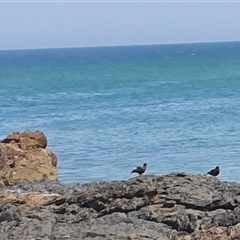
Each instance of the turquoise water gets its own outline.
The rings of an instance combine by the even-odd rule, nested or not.
[[[222,170],[220,179],[240,182],[240,42],[189,44],[87,48],[55,49],[0,51],[0,139],[13,131],[32,130],[43,130],[49,139],[48,149],[52,150],[59,156],[59,180],[66,183],[127,179],[131,177],[130,171],[136,166],[148,162],[150,166],[147,172],[151,174],[164,174],[174,171],[184,171],[192,173],[204,173],[218,165]]]

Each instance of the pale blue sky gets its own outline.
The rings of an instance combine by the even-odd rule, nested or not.
[[[240,41],[240,2],[128,2],[40,2],[0,2],[0,49],[39,48],[66,47],[100,46],[117,45],[152,44],[194,42],[225,41]]]

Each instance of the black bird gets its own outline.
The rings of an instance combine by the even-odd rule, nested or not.
[[[138,166],[136,169],[132,170],[131,174],[132,173],[139,173],[137,174],[141,175],[146,171],[148,164],[146,163],[144,163],[143,166]]]
[[[213,176],[215,176],[219,175],[220,171],[220,170],[219,166],[216,166],[216,168],[211,170],[208,172],[206,173]]]

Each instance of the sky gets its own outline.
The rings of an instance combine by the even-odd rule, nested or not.
[[[0,1],[0,50],[15,49],[51,48],[72,47],[101,46],[131,45],[200,42],[231,41],[240,41],[240,2],[199,2],[195,1],[161,2],[128,1],[76,2],[53,1],[49,2],[9,1]]]

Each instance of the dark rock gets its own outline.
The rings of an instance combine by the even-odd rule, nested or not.
[[[193,175],[185,173],[173,173],[163,176],[144,176],[132,178],[127,181],[121,181],[80,184],[73,186],[68,186],[55,181],[22,182],[17,185],[7,187],[1,186],[0,191],[0,239],[54,239],[58,240],[65,239],[73,239],[146,240],[153,239],[157,240],[204,239],[208,240],[223,239],[240,239],[240,184],[236,183],[224,182],[207,175]]]

